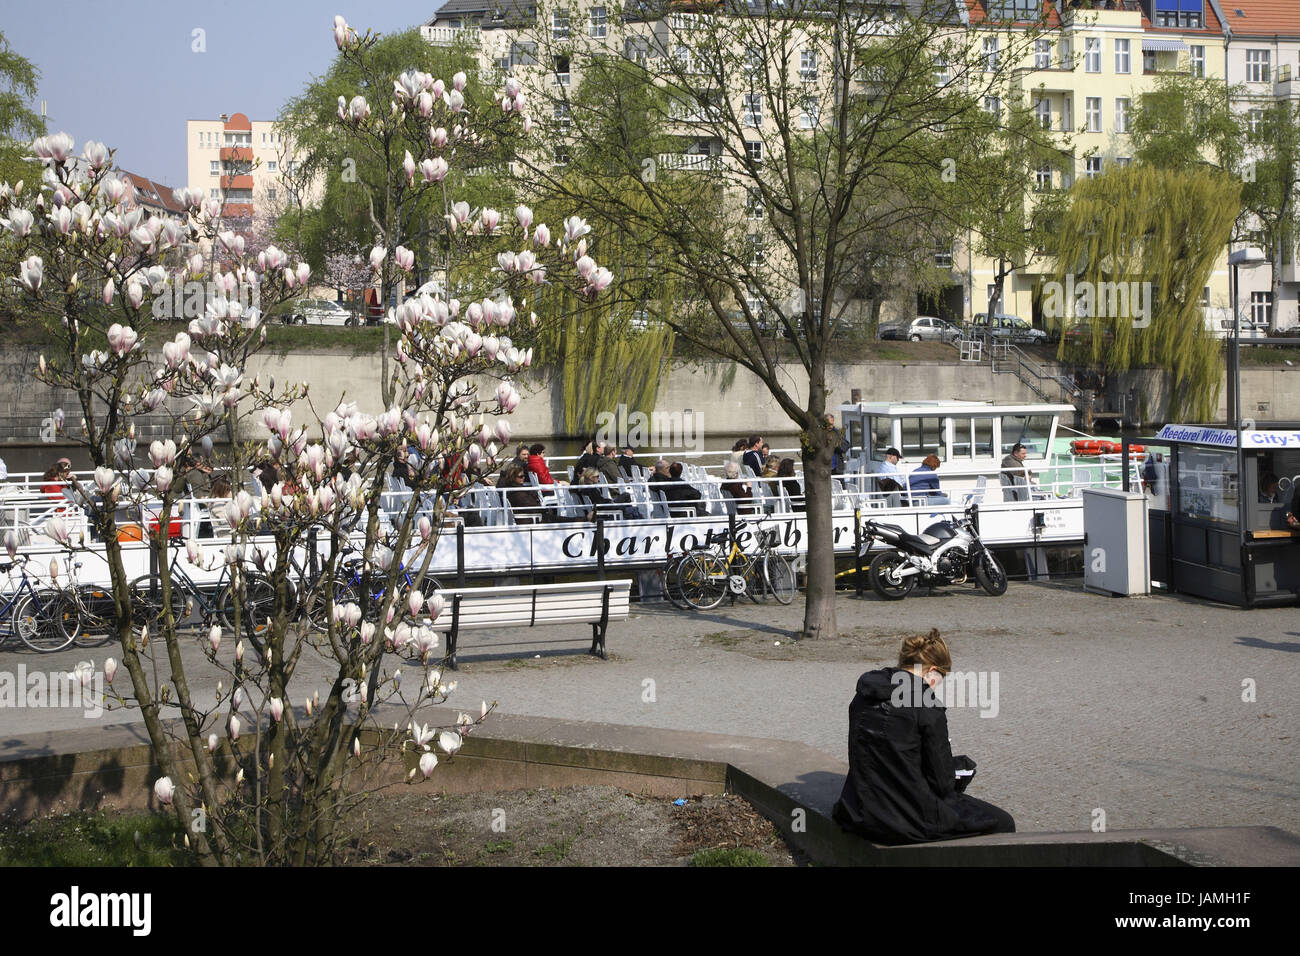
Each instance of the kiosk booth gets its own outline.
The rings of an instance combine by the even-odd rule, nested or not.
[[[1290,529],[1285,517],[1300,480],[1300,425],[1277,424],[1268,429],[1237,429],[1198,425],[1167,425],[1147,443],[1147,461],[1136,465],[1142,486],[1150,498],[1149,532],[1152,579],[1171,590],[1249,608],[1295,604],[1300,598],[1300,530]]]

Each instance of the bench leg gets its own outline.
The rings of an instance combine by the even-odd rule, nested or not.
[[[601,624],[593,623],[592,625],[593,639],[591,648],[589,651],[590,655],[598,656],[603,660],[607,660],[605,641],[605,629]]]

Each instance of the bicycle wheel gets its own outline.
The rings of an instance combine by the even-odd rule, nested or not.
[[[240,598],[241,623],[252,633],[259,634],[268,629],[275,611],[276,596],[274,587],[269,579],[259,574],[252,574],[245,572],[243,586],[238,593],[228,584],[220,595],[217,602],[218,612],[224,625],[232,628],[235,623],[236,598]]]
[[[686,601],[682,594],[680,577],[681,567],[684,562],[686,555],[676,555],[668,558],[664,566],[660,571],[660,578],[664,595],[674,606],[687,611],[691,606]]]
[[[708,554],[692,554],[684,560],[679,571],[679,584],[684,600],[693,608],[703,610],[712,609],[721,603],[728,590],[728,575],[726,565],[716,556]]]
[[[74,595],[70,595],[70,600],[74,601],[79,618],[79,626],[71,637],[75,646],[85,648],[94,648],[104,644],[114,637],[115,607],[111,592],[105,587],[93,585],[80,585]]]
[[[872,560],[869,571],[869,576],[873,589],[884,600],[900,600],[906,597],[915,587],[918,575],[912,574],[902,577],[897,577],[896,572],[907,565],[906,558],[897,551],[884,551]]]
[[[784,556],[776,554],[767,554],[763,560],[763,575],[769,589],[778,602],[787,605],[792,602],[796,589],[796,579],[794,570],[789,561]]]
[[[145,575],[134,580],[130,585],[133,625],[137,629],[142,625],[147,624],[151,630],[158,630],[163,616],[163,607],[161,586],[156,577]],[[171,585],[171,606],[173,623],[178,626],[186,617],[186,595],[174,579]]]
[[[739,553],[732,562],[731,576],[739,576],[744,580],[745,594],[752,602],[757,603],[765,598],[765,589],[761,562],[745,554]]]
[[[75,623],[64,623],[69,618],[76,619],[76,609],[61,591],[43,589],[25,594],[14,610],[14,626],[23,642],[34,651],[45,653],[58,651],[70,645],[73,641],[64,628],[74,628]]]

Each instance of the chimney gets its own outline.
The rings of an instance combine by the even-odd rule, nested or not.
[[[224,113],[220,115],[220,120],[224,123],[228,123],[229,119],[229,114]]]

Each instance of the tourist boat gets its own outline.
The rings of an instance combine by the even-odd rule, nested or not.
[[[866,518],[888,521],[914,533],[972,502],[979,503],[980,536],[993,548],[1079,547],[1084,539],[1081,489],[1120,486],[1119,455],[1083,456],[1070,454],[1061,416],[1075,411],[1070,405],[996,405],[989,403],[950,401],[851,404],[838,409],[851,446],[848,472],[833,479],[833,531],[836,554],[851,557],[859,545],[858,526]],[[578,503],[565,485],[536,489],[558,520],[528,523],[513,511],[503,493],[488,485],[467,490],[441,528],[430,570],[436,575],[514,576],[590,573],[603,563],[605,569],[639,570],[659,566],[667,555],[721,538],[737,520],[746,524],[743,536],[762,531],[784,552],[798,558],[807,549],[807,524],[798,495],[792,500],[779,482],[753,479],[753,513],[741,513],[721,490],[727,454],[716,451],[681,455],[685,479],[699,490],[708,513],[697,517],[661,500],[645,469],[609,492],[630,494],[640,516],[606,515],[597,523],[586,520],[587,505]],[[31,561],[29,569],[44,572],[61,550],[43,531],[49,516],[60,513],[74,541],[86,528],[84,516],[74,504],[40,494],[38,477],[12,476],[0,501],[0,533],[13,528]],[[883,450],[891,445],[903,451],[902,472],[911,473],[930,452],[940,457],[939,480],[948,504],[878,489]],[[188,498],[166,522],[175,538],[195,538],[205,552],[221,548],[231,540],[216,503]],[[140,529],[156,529],[160,520],[157,502],[124,519],[137,530],[122,542],[130,576],[150,572],[150,550]],[[999,466],[1017,440],[1030,451],[1024,466],[1034,477],[1031,485],[1017,485]],[[101,547],[89,542],[80,575],[84,582],[108,581]],[[387,514],[396,514],[410,501],[410,492],[394,482],[382,500]],[[186,565],[186,571],[201,585],[207,573]],[[550,461],[555,474],[565,473],[566,458]],[[253,539],[265,551],[274,550],[270,537]],[[262,490],[249,480],[248,489],[259,499]],[[214,537],[199,537],[210,526]]]

